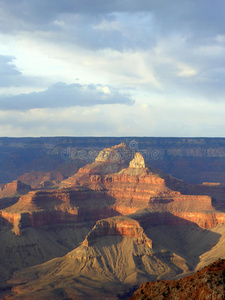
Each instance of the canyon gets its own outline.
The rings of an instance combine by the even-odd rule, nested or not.
[[[225,239],[225,185],[221,183],[187,184],[147,164],[144,154],[131,148],[131,144],[121,143],[99,152],[94,161],[81,167],[65,179],[60,171],[49,172],[29,173],[19,177],[17,181],[3,186],[2,191],[15,191],[11,194],[2,194],[2,200],[7,195],[19,195],[18,201],[0,210],[2,250],[2,265],[4,269],[1,286],[3,299],[87,299],[91,295],[98,299],[127,299],[129,292],[142,283],[148,281],[174,279],[187,275],[224,256],[222,244]],[[23,185],[24,189],[19,189],[18,185]]]

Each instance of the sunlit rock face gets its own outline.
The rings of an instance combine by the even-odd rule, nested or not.
[[[116,163],[121,163],[123,162],[123,158],[121,152],[127,148],[126,144],[122,143],[121,144],[114,146],[110,148],[107,148],[101,151],[98,155],[95,160],[95,162],[99,162]]]
[[[143,157],[140,153],[136,153],[134,159],[129,163],[129,167],[132,168],[145,168],[145,162]]]
[[[139,210],[146,209],[155,214],[149,220],[149,224],[177,224],[191,222],[198,224],[202,228],[212,227],[224,222],[225,218],[225,214],[213,211],[212,198],[206,195],[182,195],[180,191],[175,191],[167,186],[165,179],[158,174],[150,171],[145,165],[144,157],[137,152],[127,168],[123,168],[122,157],[119,151],[126,148],[124,144],[120,145],[101,151],[95,162],[80,169],[76,174],[65,181],[71,187],[68,189],[61,189],[41,191],[33,191],[21,197],[17,203],[8,209],[4,210],[1,214],[3,218],[9,221],[14,227],[14,233],[20,234],[21,229],[25,227],[37,227],[58,222],[61,223],[83,221],[89,219],[94,220],[119,215],[126,215],[135,213]]]
[[[210,230],[215,230],[216,225],[221,224],[220,230],[224,230],[225,240],[225,212],[216,210],[214,206],[215,202],[206,192],[216,189],[215,200],[219,196],[222,204],[225,193],[222,185],[201,186],[203,194],[196,194],[200,187],[189,187],[190,193],[181,194],[186,186],[173,178],[165,176],[160,172],[147,168],[143,157],[140,152],[133,155],[129,164],[124,164],[123,155],[126,146],[122,144],[106,149],[100,152],[94,163],[86,165],[75,174],[63,182],[66,188],[60,188],[31,191],[25,195],[21,196],[17,203],[1,211],[0,221],[4,221],[4,225],[13,237],[23,240],[32,232],[42,232],[46,227],[46,232],[51,228],[55,231],[54,235],[61,244],[62,238],[58,239],[57,229],[64,228],[78,228],[65,238],[66,245],[72,236],[79,233],[81,228],[85,227],[89,228],[76,244],[66,256],[51,260],[43,265],[31,268],[15,275],[10,284],[14,285],[12,297],[6,299],[30,299],[38,293],[39,299],[60,299],[62,294],[71,299],[77,299],[81,294],[81,299],[118,299],[117,295],[119,287],[123,290],[143,282],[174,277],[192,271],[201,257],[211,249],[215,249],[216,242],[221,240],[222,247],[221,254],[224,245],[220,235],[209,234]],[[190,249],[195,242],[195,248],[200,244],[198,251],[194,253],[186,248]],[[200,243],[200,236],[205,244]],[[107,298],[111,293],[114,298]],[[43,249],[40,245],[40,255]],[[12,228],[14,235],[10,232]]]
[[[82,185],[88,182],[90,177],[93,175],[104,175],[109,174],[116,173],[127,166],[123,158],[127,152],[127,146],[123,143],[119,144],[110,148],[106,148],[99,153],[94,162],[83,167],[79,169],[77,173],[61,182],[60,187],[73,187],[78,185]]]

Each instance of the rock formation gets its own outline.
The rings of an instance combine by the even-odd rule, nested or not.
[[[101,152],[94,163],[85,167],[80,169],[74,176],[63,182],[63,184],[74,185],[74,187],[52,190],[30,192],[26,195],[20,197],[19,202],[1,212],[1,216],[13,224],[15,234],[21,234],[21,228],[41,226],[52,223],[74,221],[84,221],[89,219],[96,221],[102,218],[118,215],[124,215],[135,213],[139,210],[147,210],[149,215],[148,219],[149,224],[155,224],[160,225],[192,222],[203,228],[209,228],[225,222],[225,213],[215,211],[211,197],[206,195],[182,195],[181,192],[171,190],[167,185],[165,180],[158,174],[151,172],[145,166],[144,158],[140,153],[136,153],[134,158],[130,163],[128,168],[122,168],[121,157],[118,152],[121,148],[124,149],[124,145],[120,145],[111,149],[106,149]],[[121,171],[116,172],[117,168]],[[115,172],[108,174],[111,171]]]
[[[151,282],[142,284],[138,290],[134,294],[129,300],[141,300],[146,299],[153,300],[161,300],[165,299],[172,300],[176,299],[185,300],[190,300],[194,299],[198,300],[213,299],[221,300],[224,299],[225,293],[224,285],[225,281],[225,260],[219,260],[214,263],[204,268],[196,273],[192,275],[178,280],[170,281],[163,281]]]
[[[0,150],[1,164],[0,183],[10,182],[26,172],[37,171],[48,172],[54,169],[60,171],[64,176],[68,177],[77,172],[77,169],[89,163],[93,162],[94,155],[88,155],[89,151],[96,152],[103,148],[107,145],[108,148],[119,143],[124,142],[127,144],[131,151],[141,149],[146,152],[147,163],[156,168],[161,169],[167,174],[171,174],[175,177],[182,179],[189,183],[216,182],[225,183],[225,138],[168,138],[146,137],[127,137],[125,138],[111,137],[42,137],[40,138],[0,138]],[[79,151],[87,154],[83,160],[79,155]]]
[[[114,217],[116,218],[104,219],[103,219],[97,222],[95,226],[90,232],[85,239],[83,243],[83,245],[89,246],[94,243],[95,243],[97,238],[105,237],[110,236],[124,236],[136,238],[137,241],[144,243],[150,247],[151,249],[152,245],[152,241],[145,236],[143,229],[140,225],[136,220],[123,217]]]
[[[134,159],[129,163],[129,167],[132,168],[145,168],[145,162],[143,156],[139,153],[137,152],[135,155]]]
[[[41,191],[32,191],[25,195],[21,196],[18,202],[12,206],[1,211],[1,216],[13,225],[13,231],[20,236],[22,228],[31,227],[39,227],[45,225],[74,222],[80,222],[93,220],[94,221],[104,218],[104,217],[118,215],[118,211],[113,207],[114,199],[105,193],[97,190],[92,190],[86,187],[78,187],[76,188],[67,190],[65,189],[61,190]]]
[[[31,188],[30,186],[18,180],[14,180],[13,182],[7,184],[1,188],[0,193],[0,197],[5,197],[19,195],[27,193]]]
[[[63,228],[86,228],[86,234],[78,237],[74,246],[66,256],[52,260],[40,266],[33,267],[15,275],[10,282],[13,286],[13,293],[6,299],[29,299],[37,296],[41,299],[79,298],[86,299],[94,295],[95,299],[117,298],[138,283],[150,280],[173,278],[178,275],[183,276],[213,258],[217,258],[217,245],[221,248],[225,239],[225,215],[223,211],[225,194],[223,185],[210,185],[188,186],[170,176],[165,176],[146,167],[144,158],[141,153],[135,153],[128,165],[124,160],[126,147],[123,143],[111,148],[107,148],[101,151],[94,162],[84,167],[80,168],[78,172],[61,183],[59,188],[50,189],[34,190],[20,197],[17,203],[0,211],[0,220],[8,233],[12,229],[15,234],[13,238],[23,240],[25,244],[29,242],[31,232],[35,236],[46,236],[46,231],[54,231],[53,245],[60,248],[60,256],[64,250],[72,246],[62,235],[58,240],[59,231]],[[42,249],[46,251],[46,247],[40,246],[38,263],[45,261],[46,256],[40,261]],[[25,259],[26,267],[36,264]],[[77,237],[80,229],[71,234]],[[204,256],[205,253],[213,253],[212,257]],[[222,209],[215,209],[215,204]],[[194,245],[191,249],[190,243]]]
[[[177,270],[177,266],[171,262],[170,265],[166,262],[156,257],[152,250],[152,242],[144,233],[140,225],[137,221],[124,217],[114,218],[99,221],[87,236],[82,244],[74,250],[61,258],[55,259],[39,266],[31,268],[16,274],[9,283],[14,286],[12,290],[13,294],[6,299],[16,299],[19,297],[26,299],[32,298],[34,295],[40,299],[54,299],[63,295],[69,298],[76,299],[117,299],[117,295],[124,292],[130,287],[137,283],[147,279],[155,280],[159,274],[163,274],[171,272],[171,268]]]
[[[124,151],[128,151],[126,149],[126,145],[122,143],[122,144],[115,146],[111,148],[107,148],[101,151],[96,158],[94,163],[90,164],[87,165],[79,169],[77,173],[70,177],[65,180],[62,181],[60,186],[63,187],[71,187],[79,185],[81,185],[88,182],[91,175],[103,175],[112,173],[116,173],[126,166],[126,165],[123,159],[123,155]]]

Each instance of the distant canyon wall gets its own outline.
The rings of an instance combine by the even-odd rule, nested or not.
[[[61,172],[62,176],[65,178],[72,175],[81,167],[93,161],[98,153],[102,148],[109,147],[123,142],[127,144],[131,153],[124,152],[124,158],[130,160],[130,155],[136,151],[142,152],[145,158],[147,165],[160,169],[166,174],[170,174],[189,183],[214,182],[225,183],[225,138],[176,138],[130,137],[45,137],[41,138],[0,138],[0,166],[1,170],[0,179],[0,183],[9,183],[25,173],[33,171],[48,172],[53,170]]]

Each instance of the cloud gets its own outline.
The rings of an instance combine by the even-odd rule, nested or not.
[[[188,0],[174,0],[172,6],[170,1],[160,0],[155,1],[137,0],[113,0],[109,1],[101,0],[96,0],[93,6],[93,0],[48,0],[31,1],[29,0],[9,0],[11,1],[0,0],[1,32],[35,32],[42,32],[54,34],[59,35],[70,43],[78,43],[90,49],[98,49],[109,48],[121,51],[125,49],[142,49],[154,44],[157,36],[181,32],[186,35],[190,34],[190,42],[199,44],[204,38],[213,37],[215,33],[223,35],[225,31],[225,19],[223,13],[225,9],[225,2],[220,0],[215,0],[213,6],[211,0],[200,0],[196,1]]]
[[[28,132],[28,128],[38,129],[41,135],[47,129],[49,133],[57,134],[56,123],[61,125],[59,134],[77,134],[80,124],[82,128],[79,134],[110,134],[113,126],[114,134],[161,135],[197,135],[216,134],[216,129],[222,134],[223,120],[217,121],[217,110],[222,114],[225,91],[225,20],[224,16],[225,2],[221,0],[204,0],[174,0],[173,2],[164,0],[113,0],[109,1],[103,0],[89,0],[36,0],[0,0],[1,39],[0,52],[11,56],[0,56],[0,84],[1,92],[9,87],[8,97],[0,96],[0,109],[9,114],[37,115],[21,128],[21,133]],[[60,114],[54,110],[70,110],[72,106],[80,110],[80,119],[76,113],[76,124],[66,116],[59,121],[53,119]],[[17,86],[21,94],[12,96],[10,92],[12,86]],[[23,119],[22,115],[17,124],[10,120],[17,128]],[[54,111],[52,118],[48,118],[50,110]],[[44,124],[42,129],[41,120],[44,113]],[[74,84],[76,77],[80,84]],[[191,107],[186,108],[187,103],[191,103]],[[195,110],[198,103],[202,106]],[[133,105],[133,98],[138,105]],[[35,76],[42,77],[39,81]],[[185,117],[188,110],[188,119]],[[73,131],[71,123],[75,126]],[[116,118],[118,123],[114,125]]]
[[[2,136],[57,136],[61,135],[82,136],[181,136],[224,136],[224,124],[225,126],[224,112],[225,104],[221,103],[216,104],[200,102],[196,103],[194,99],[185,98],[185,106],[178,98],[173,101],[168,100],[160,101],[160,106],[157,105],[158,100],[156,99],[151,106],[144,108],[136,104],[132,106],[122,106],[116,103],[111,110],[105,105],[94,107],[56,108],[33,109],[28,111],[0,111],[0,130]]]
[[[18,77],[22,76],[20,71],[16,69],[15,65],[12,64],[12,62],[14,59],[14,58],[10,56],[6,56],[0,55],[0,86],[3,87],[7,86],[16,85],[18,84]]]
[[[13,96],[3,97],[0,98],[0,110],[28,110],[36,108],[54,108],[61,107],[84,106],[89,106],[111,104],[120,104],[131,105],[135,102],[128,95],[120,93],[118,90],[112,87],[110,88],[103,87],[100,85],[88,85],[74,84],[68,85],[64,83],[58,83],[41,92],[35,92],[27,94],[22,94]]]
[[[16,57],[4,55],[0,55],[0,88],[7,88],[14,87],[19,88],[23,87],[26,88],[30,86],[32,86],[37,88],[38,86],[42,85],[42,79],[38,77],[26,76],[18,69],[14,63]]]
[[[12,0],[10,1],[0,0],[1,14],[3,21],[5,16],[14,16],[14,23],[19,22],[22,27],[22,23],[27,23],[39,26],[49,24],[59,16],[68,15],[87,15],[91,20],[95,17],[110,15],[117,13],[126,13],[130,14],[145,13],[153,13],[158,19],[159,25],[166,29],[166,24],[168,31],[175,28],[180,29],[177,25],[177,21],[180,20],[180,26],[191,26],[196,28],[198,26],[201,31],[206,31],[209,27],[212,30],[224,30],[221,26],[224,22],[223,13],[225,6],[224,1],[219,0],[215,0],[213,7],[210,0],[200,0],[196,1],[188,0],[183,0],[182,3],[178,0],[174,0],[172,6],[169,1],[161,0],[154,1],[138,0],[113,0],[109,1],[101,0],[96,0],[93,6],[93,0],[63,0],[51,0],[47,1],[43,0],[36,1],[24,0]],[[11,26],[16,25],[12,23]]]

